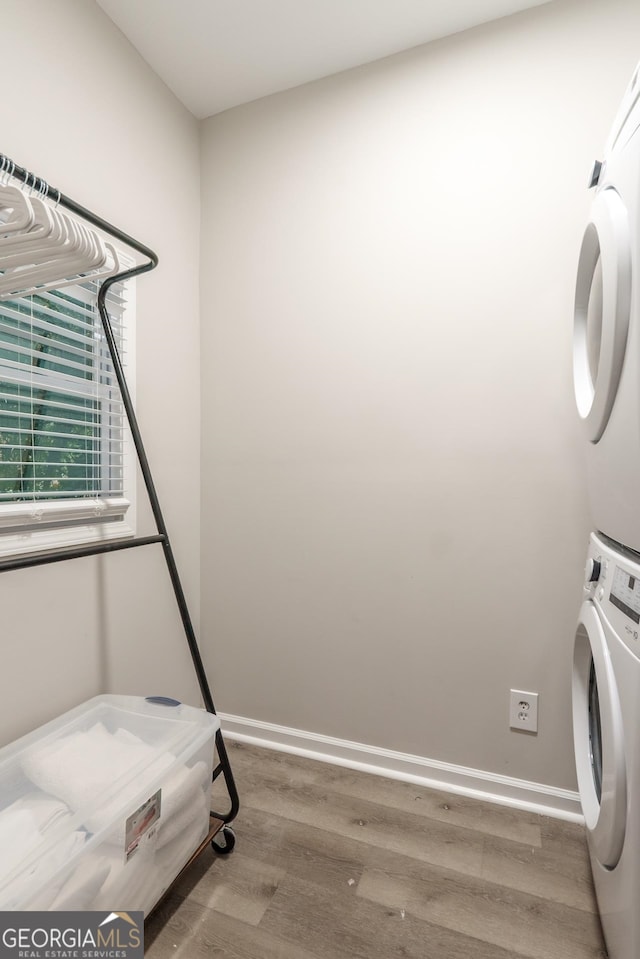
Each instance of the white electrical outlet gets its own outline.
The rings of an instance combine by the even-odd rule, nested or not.
[[[538,731],[538,693],[534,692],[528,692],[511,689],[510,695],[509,724],[511,728],[518,730],[522,730],[534,733]]]

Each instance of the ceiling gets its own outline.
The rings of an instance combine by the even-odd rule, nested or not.
[[[243,103],[348,69],[531,7],[537,6],[552,0],[132,0],[96,0],[103,9],[166,84],[195,116],[201,119]]]

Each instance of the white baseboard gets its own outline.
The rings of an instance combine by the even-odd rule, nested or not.
[[[514,778],[382,748],[348,741],[232,715],[221,713],[219,717],[225,738],[268,748],[424,786],[578,823],[583,822],[579,797],[577,792]]]

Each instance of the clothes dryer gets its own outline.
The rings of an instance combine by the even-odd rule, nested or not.
[[[585,593],[575,637],[573,673],[573,726],[576,767],[594,882],[609,959],[638,959],[640,952],[640,754],[640,557],[602,537],[592,534],[587,557]]]
[[[575,300],[573,358],[575,397],[587,441],[587,469],[593,524],[601,532],[628,547],[640,551],[640,64],[620,106],[608,141],[603,164],[596,164],[592,181],[596,191],[580,252]]]

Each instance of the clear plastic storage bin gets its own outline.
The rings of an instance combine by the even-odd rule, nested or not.
[[[105,695],[92,699],[0,750],[0,910],[42,909],[71,910],[150,911],[209,832],[209,798],[214,758],[214,738],[220,722],[214,714],[168,700],[147,700],[137,697]]]

